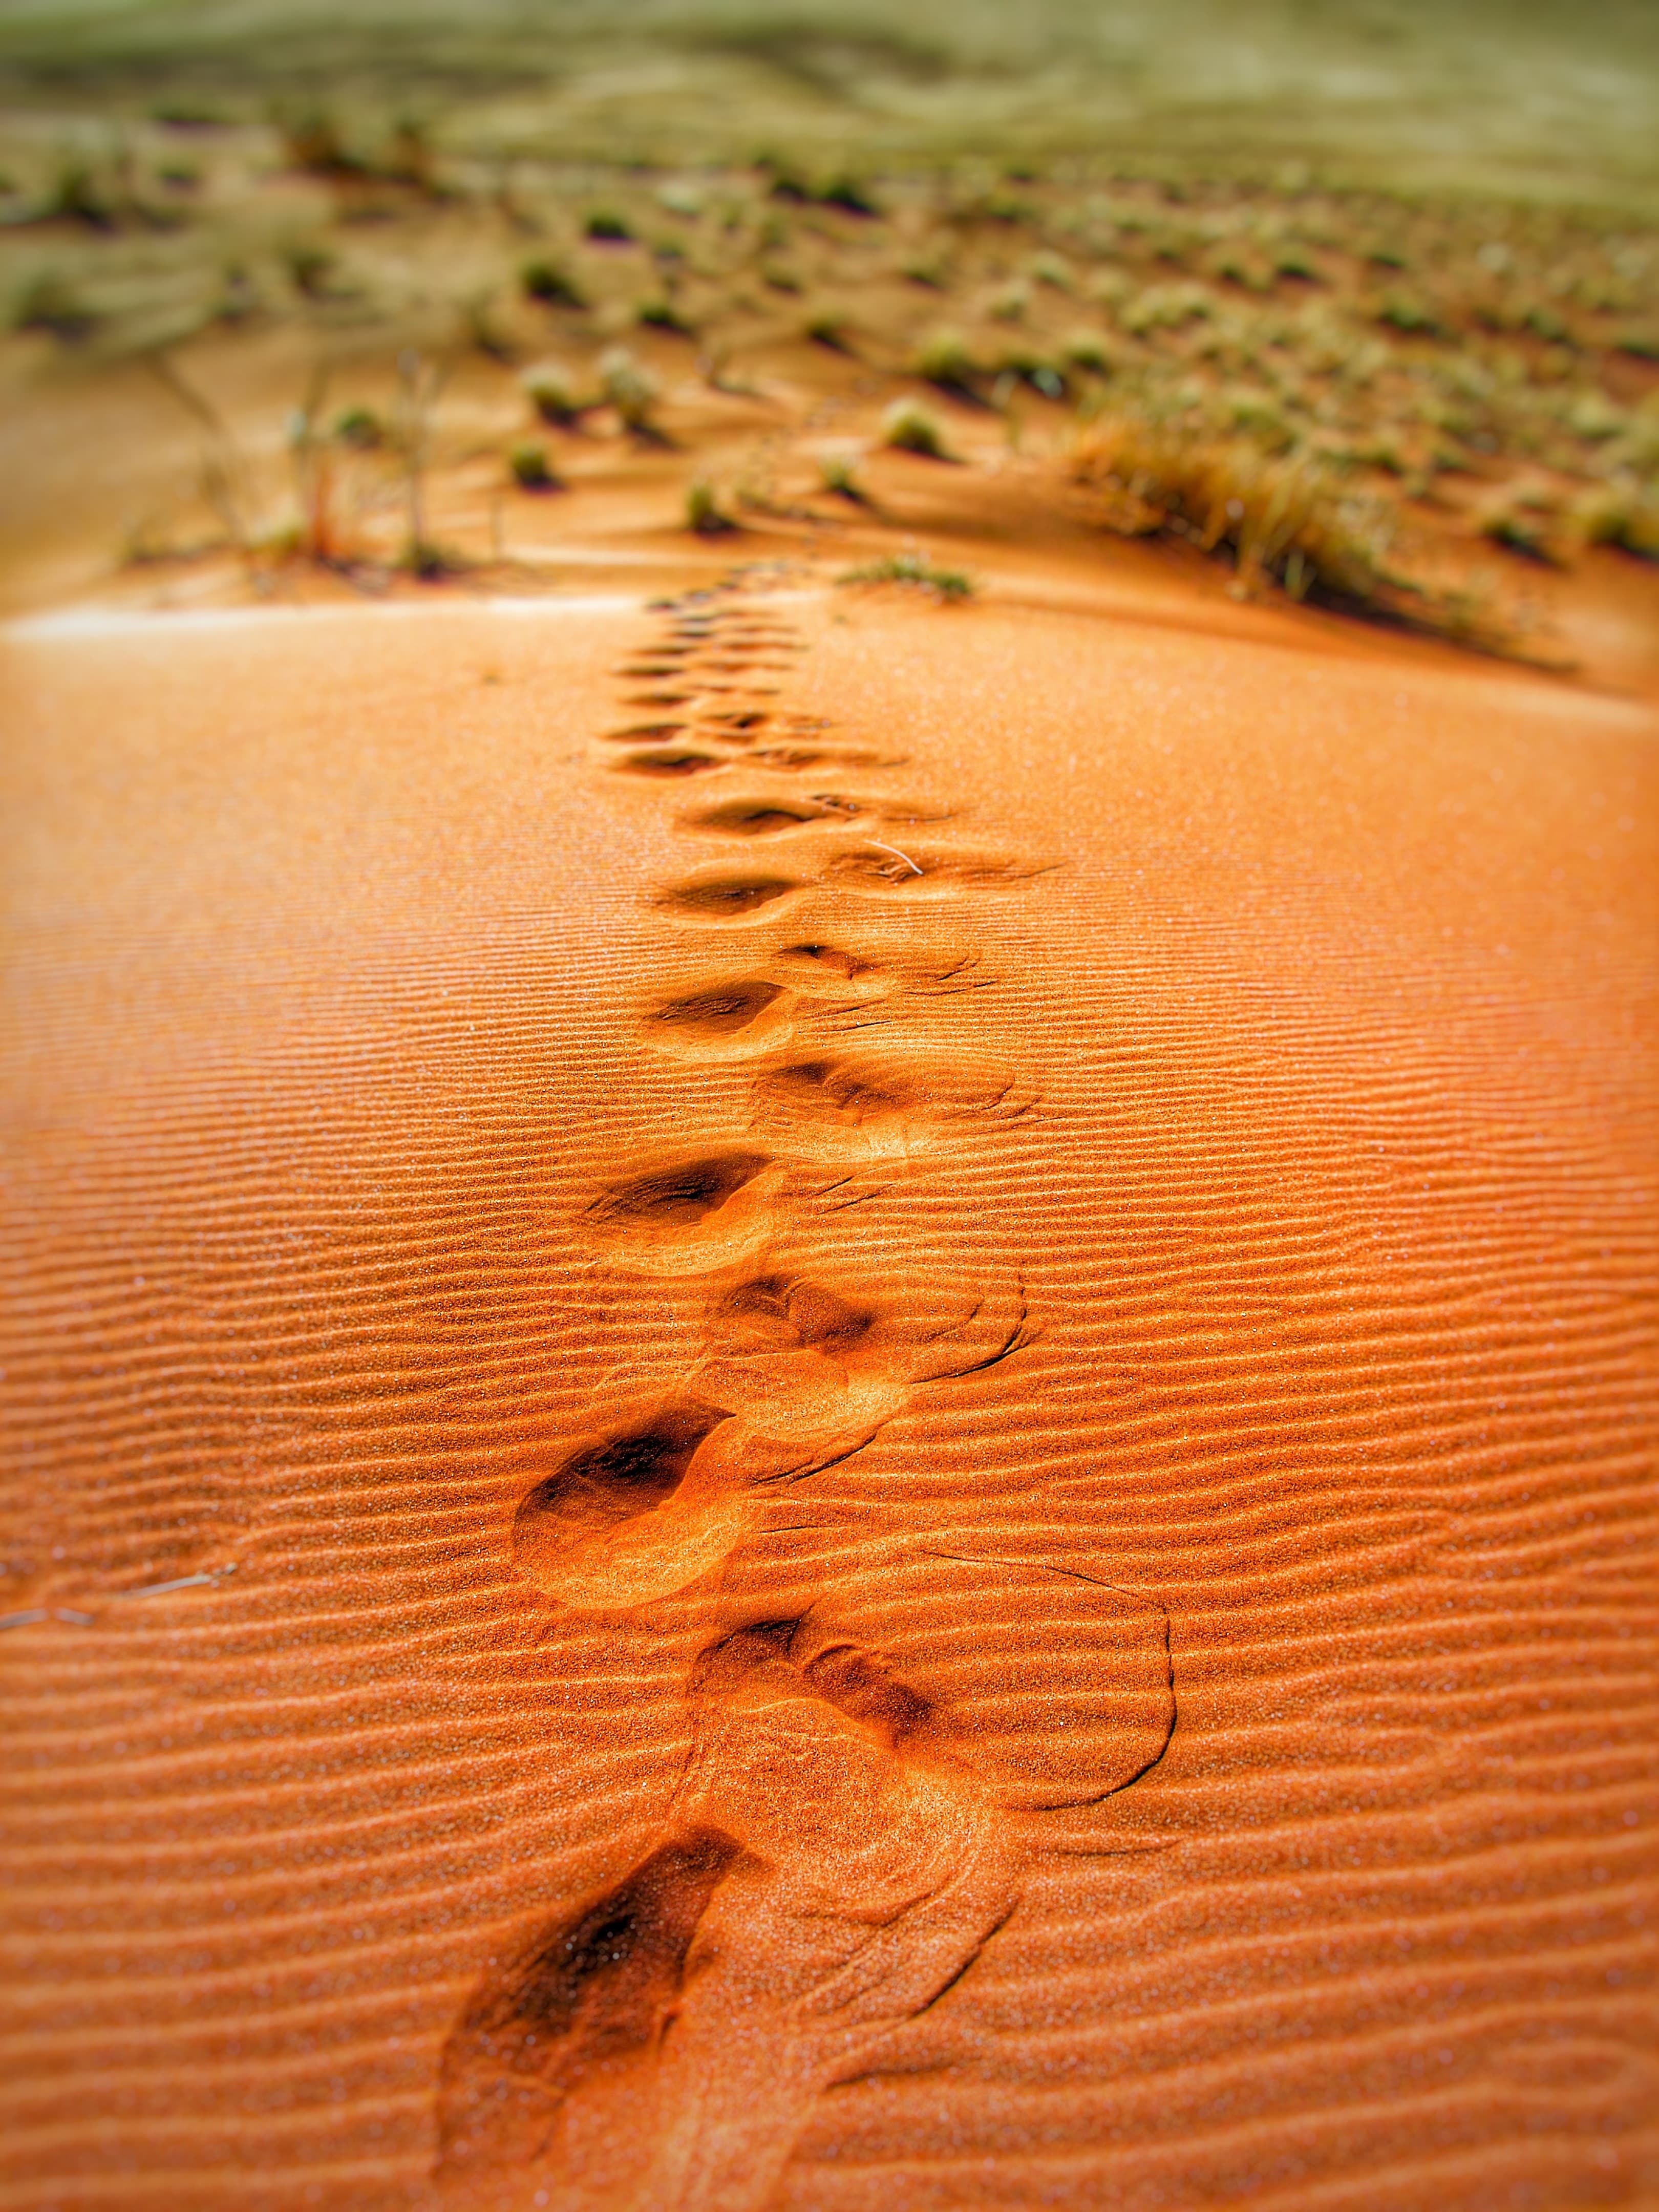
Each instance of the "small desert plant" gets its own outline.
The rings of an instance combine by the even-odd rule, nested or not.
[[[882,443],[891,448],[935,459],[952,459],[945,445],[943,429],[937,417],[918,401],[901,398],[888,409],[882,420],[881,433]]]
[[[829,178],[814,196],[820,204],[863,216],[875,216],[880,213],[879,206],[863,181],[849,172],[842,171]]]
[[[660,392],[658,380],[627,348],[617,347],[602,355],[599,365],[601,388],[605,400],[616,412],[623,428],[638,437],[660,437],[654,418]]]
[[[520,489],[539,493],[562,489],[561,480],[550,464],[545,447],[532,441],[515,445],[508,453],[508,467],[514,481]]]
[[[591,240],[600,243],[632,243],[635,235],[632,227],[621,214],[612,210],[601,209],[592,211],[587,217],[584,228],[585,235]]]
[[[436,154],[428,127],[421,118],[407,115],[395,123],[385,151],[376,166],[378,174],[390,182],[403,184],[428,198],[442,197],[438,182]]]
[[[1111,375],[1115,365],[1114,355],[1103,337],[1093,331],[1080,330],[1069,335],[1063,342],[1060,349],[1062,359],[1073,367],[1102,376]]]
[[[1610,544],[1641,558],[1659,562],[1659,489],[1627,477],[1615,479],[1585,494],[1577,505],[1573,520],[1583,544]]]
[[[120,211],[120,194],[112,179],[94,163],[76,151],[66,151],[59,156],[47,191],[38,210],[41,219],[76,222],[93,229],[107,230],[115,228]]]
[[[76,343],[89,337],[96,326],[96,317],[59,271],[49,269],[37,270],[27,279],[11,306],[10,325],[19,331],[39,331],[46,332],[63,343]]]
[[[354,404],[341,410],[337,416],[331,427],[331,435],[338,443],[362,451],[373,450],[385,445],[387,429],[381,419],[372,409],[362,404]]]
[[[928,334],[918,348],[915,362],[915,374],[943,389],[960,392],[971,392],[979,366],[961,332],[953,329],[939,329]]]
[[[1383,501],[1346,488],[1310,457],[1272,457],[1243,441],[1206,436],[1142,416],[1126,414],[1085,429],[1073,453],[1073,476],[1105,495],[1101,520],[1130,536],[1170,532],[1206,552],[1231,552],[1241,592],[1249,594],[1276,582],[1294,599],[1311,599],[1498,653],[1519,650],[1513,634],[1487,614],[1474,593],[1435,587],[1405,574],[1393,559],[1395,513]]]
[[[818,456],[817,465],[821,484],[826,492],[857,504],[868,504],[868,495],[857,478],[859,456],[854,449],[844,448],[829,451]]]
[[[636,311],[636,319],[641,325],[661,330],[684,336],[694,335],[693,328],[673,300],[665,296],[659,296],[641,303]]]
[[[495,321],[494,295],[487,289],[467,297],[460,305],[460,321],[467,342],[473,349],[504,366],[511,366],[518,352],[512,338]]]
[[[887,556],[846,572],[837,580],[843,584],[895,584],[924,590],[942,603],[963,601],[972,596],[975,588],[973,580],[966,572],[945,568],[933,563],[920,551],[910,550]]]
[[[288,274],[295,289],[309,301],[324,301],[330,295],[330,280],[337,266],[337,256],[326,248],[312,242],[300,242],[289,246],[283,257]]]
[[[705,479],[698,478],[689,486],[685,500],[686,526],[695,533],[702,536],[716,536],[728,533],[738,527],[724,507],[714,486]]]
[[[459,563],[442,550],[428,532],[425,493],[432,417],[450,373],[445,364],[424,364],[418,352],[408,348],[398,356],[398,404],[395,441],[403,465],[406,528],[405,542],[398,565],[416,575],[429,580],[451,572]]]
[[[520,378],[527,397],[538,419],[550,425],[568,428],[577,422],[584,410],[573,377],[561,363],[543,362],[526,369]]]
[[[569,273],[557,262],[538,258],[525,264],[520,270],[520,286],[526,297],[547,306],[580,308],[586,305],[585,296]]]
[[[1482,536],[1509,550],[1553,567],[1565,566],[1569,555],[1561,532],[1562,518],[1559,503],[1545,489],[1522,485],[1503,488],[1485,507],[1478,520]]]
[[[835,310],[823,310],[811,315],[803,327],[805,336],[811,341],[832,351],[844,353],[850,351],[846,317]]]
[[[337,179],[361,177],[365,167],[360,157],[348,149],[337,119],[326,110],[312,110],[287,119],[279,127],[287,166],[292,169],[319,178]]]

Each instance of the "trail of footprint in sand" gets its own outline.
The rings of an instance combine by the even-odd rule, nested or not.
[[[917,839],[917,806],[821,792],[787,799],[760,791],[681,818],[687,834],[747,840],[846,833],[799,870],[711,866],[654,893],[658,911],[676,926],[772,938],[744,973],[714,975],[643,1010],[644,1033],[669,1056],[753,1060],[750,1146],[714,1146],[639,1162],[589,1206],[589,1237],[617,1267],[707,1282],[703,1343],[673,1398],[635,1409],[529,1473],[513,1531],[518,1571],[551,1600],[581,1612],[628,1617],[673,1601],[705,1623],[685,1692],[692,1746],[663,1838],[621,1881],[560,1917],[479,1984],[444,2056],[440,2177],[447,2192],[493,2210],[550,2175],[561,2204],[672,2212],[750,2212],[768,2201],[813,2100],[957,1981],[1018,1902],[1033,1820],[1121,1789],[1161,1754],[1173,1722],[1166,1624],[1156,1607],[1080,1571],[924,1543],[872,1544],[865,1526],[824,1544],[808,1514],[780,1536],[768,1518],[787,1488],[860,1450],[919,1389],[995,1366],[1030,1340],[1018,1281],[992,1287],[871,1285],[854,1266],[780,1259],[782,1228],[808,1192],[802,1165],[890,1161],[1029,1113],[1035,1094],[1012,1074],[955,1054],[824,1046],[821,1034],[899,1020],[908,999],[983,988],[973,954],[878,958],[816,933],[779,944],[773,925],[810,896],[917,900],[1019,885],[1038,865]],[[670,637],[623,672],[665,686],[635,702],[676,708],[675,720],[618,727],[623,772],[673,781],[745,759],[780,773],[820,764],[830,752],[753,678],[786,669],[793,635],[708,593],[674,605]],[[741,674],[750,696],[734,704],[725,679]]]
[[[709,1627],[687,1682],[693,1741],[663,1838],[626,1876],[534,1936],[477,1990],[444,2055],[441,2177],[479,2203],[500,2167],[557,2172],[565,2204],[669,2212],[734,2212],[767,2203],[816,2095],[877,2065],[896,2033],[955,1985],[1013,1910],[1046,1817],[1097,1804],[1157,1764],[1174,1726],[1165,1620],[1158,1607],[1086,1572],[921,1542],[889,1543],[872,1560],[866,1537],[807,1531],[756,1544],[709,1601]]]

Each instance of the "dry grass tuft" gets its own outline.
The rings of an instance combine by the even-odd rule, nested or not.
[[[1398,624],[1486,650],[1516,653],[1519,641],[1474,592],[1431,585],[1405,572],[1395,560],[1396,517],[1388,502],[1346,485],[1328,468],[1307,455],[1273,456],[1246,442],[1188,432],[1132,412],[1099,420],[1079,433],[1072,457],[1073,478],[1103,496],[1100,518],[1109,527],[1129,535],[1172,534],[1206,552],[1231,555],[1242,595],[1277,586],[1292,598]]]
[[[885,447],[929,459],[945,460],[955,459],[945,445],[943,428],[936,416],[915,400],[901,398],[887,410],[881,421],[881,441]]]
[[[726,535],[740,527],[726,509],[714,486],[706,479],[697,478],[688,487],[685,502],[686,527],[696,534],[706,537]]]
[[[920,589],[942,603],[962,603],[974,595],[975,587],[973,579],[965,572],[937,566],[919,551],[908,550],[883,557],[844,573],[837,580],[843,585],[894,584]]]

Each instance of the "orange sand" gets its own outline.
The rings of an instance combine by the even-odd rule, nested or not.
[[[947,611],[901,594],[836,594],[799,571],[654,614],[631,599],[39,622],[6,642],[15,1000],[9,1243],[22,1285],[3,1383],[17,1499],[1,1662],[9,1706],[3,2204],[46,2208],[812,2208],[1261,2204],[1322,2212],[1659,2203],[1654,1346],[1654,716],[1643,707],[1382,642],[1328,653],[1021,602]]]

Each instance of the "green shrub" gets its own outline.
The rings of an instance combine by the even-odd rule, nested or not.
[[[562,488],[561,480],[551,466],[544,447],[532,442],[523,442],[513,447],[508,456],[508,466],[514,480],[520,488],[527,491],[544,492]]]
[[[699,478],[688,487],[685,502],[686,527],[700,536],[714,536],[729,533],[738,527],[724,508],[714,487],[706,480]]]
[[[844,585],[890,583],[922,589],[941,602],[961,602],[973,596],[975,588],[973,580],[966,572],[945,568],[933,564],[918,551],[908,551],[886,556],[844,573],[837,580]]]
[[[881,432],[882,442],[889,447],[940,461],[952,458],[945,443],[943,429],[937,417],[919,402],[912,399],[900,399],[889,408],[882,419]]]
[[[527,397],[538,419],[550,425],[567,428],[577,422],[583,410],[573,378],[562,365],[554,362],[542,362],[524,371],[521,380]]]
[[[585,297],[568,271],[556,262],[540,258],[525,264],[520,272],[520,286],[526,296],[544,305],[578,308],[586,305]]]
[[[602,355],[599,365],[601,388],[606,403],[613,408],[624,428],[639,436],[658,435],[654,417],[660,389],[657,378],[625,348],[617,347]]]

